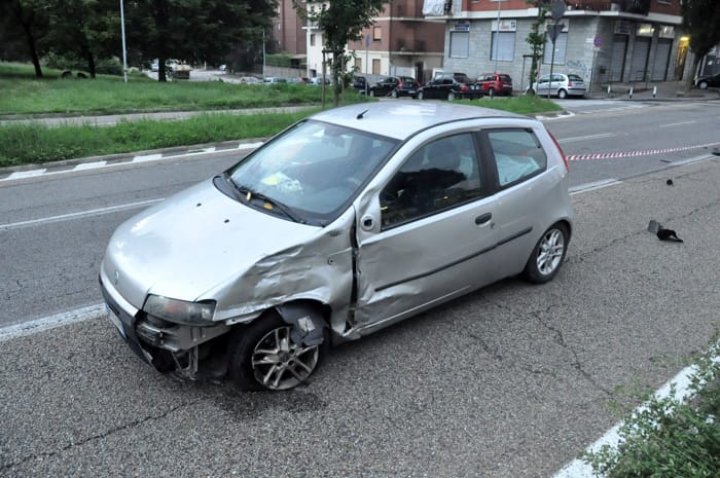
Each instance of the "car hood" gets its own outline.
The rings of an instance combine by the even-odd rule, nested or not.
[[[216,189],[210,179],[173,196],[126,221],[114,233],[107,248],[102,268],[102,276],[129,303],[140,309],[148,293],[189,301],[204,299],[202,294],[236,277],[261,259],[308,240],[320,228],[296,223],[259,211],[236,201]]]

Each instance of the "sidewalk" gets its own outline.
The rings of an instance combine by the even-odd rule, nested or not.
[[[594,99],[613,99],[617,100],[621,99],[637,101],[697,101],[720,100],[720,90],[711,88],[704,90],[693,88],[690,92],[686,92],[686,85],[685,81],[667,81],[663,82],[653,82],[613,83],[609,85],[610,90],[608,93],[608,85],[604,85],[597,89],[593,88],[592,91],[587,93],[586,97]]]

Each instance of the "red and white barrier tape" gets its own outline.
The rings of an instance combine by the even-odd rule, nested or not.
[[[603,159],[618,159],[658,154],[662,154],[678,152],[707,147],[720,145],[718,142],[706,144],[690,146],[676,147],[672,148],[652,149],[636,151],[604,153],[595,153],[567,155],[567,161],[577,161]]]

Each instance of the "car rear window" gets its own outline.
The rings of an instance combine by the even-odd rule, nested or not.
[[[515,183],[532,176],[546,168],[547,158],[538,139],[531,130],[519,129],[490,130],[487,135],[494,155],[497,167],[499,184],[502,187]]]
[[[579,82],[583,82],[583,80],[580,76],[573,74],[569,74],[568,77],[570,80]]]
[[[512,83],[511,77],[508,75],[500,75],[500,79],[504,82],[508,83]]]

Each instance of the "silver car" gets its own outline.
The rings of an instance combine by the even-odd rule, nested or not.
[[[161,371],[176,371],[188,377],[229,375],[241,389],[290,389],[310,378],[330,345],[358,338],[501,279],[520,274],[535,284],[551,280],[561,267],[572,232],[572,214],[567,187],[568,165],[557,143],[538,120],[474,106],[401,101],[354,105],[319,113],[286,129],[226,171],[169,198],[123,223],[111,238],[100,271],[101,288],[113,323],[135,353]]]
[[[549,74],[543,75],[531,86],[529,93],[544,96],[548,95],[548,91],[553,96],[563,99],[569,96],[578,96],[583,97],[586,93],[586,87],[584,81],[579,75],[573,74],[569,74],[553,73],[551,82]]]

